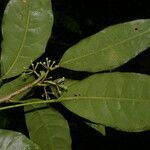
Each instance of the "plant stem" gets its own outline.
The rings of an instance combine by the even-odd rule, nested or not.
[[[0,99],[0,103],[2,103],[6,102],[6,103],[10,102],[13,97],[27,90],[28,89],[32,88],[33,87],[32,83],[30,84],[29,84],[18,90],[12,93],[11,94]]]
[[[63,99],[59,99],[45,100],[46,101],[43,100],[31,102],[27,102],[19,104],[13,105],[2,107],[1,106],[0,111],[3,110],[15,108],[20,107],[31,105],[41,104],[48,103],[56,103],[64,101],[67,101],[71,99],[69,99],[63,98],[65,99],[61,98]]]
[[[44,76],[45,78],[45,74],[42,74],[39,78],[32,83],[29,84],[25,86],[20,89],[19,89],[12,93],[4,97],[0,98],[0,104],[3,103],[7,103],[11,102],[11,99],[15,96],[29,89],[30,89],[38,84],[43,78]]]

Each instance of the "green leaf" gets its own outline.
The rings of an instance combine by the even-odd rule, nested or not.
[[[105,74],[96,74],[91,76],[76,84],[73,84],[68,90],[61,98],[64,100],[63,105],[71,111],[93,122],[101,124],[105,126],[109,126],[118,129],[126,131],[141,131],[150,129],[150,89],[150,76],[146,75],[139,74],[133,73],[107,73]]]
[[[3,150],[40,150],[40,148],[38,146],[23,135],[20,133],[7,130],[4,130],[0,129],[0,149]]]
[[[19,78],[14,79],[14,80],[4,84],[0,89],[0,99],[13,93],[14,92],[16,92],[18,90],[31,83],[35,80],[33,76],[28,76],[30,77],[25,78],[22,76],[17,77]],[[13,100],[18,101],[20,99],[28,93],[31,89],[25,91],[24,92],[17,95],[10,100]]]
[[[105,126],[104,126],[100,124],[95,124],[90,122],[86,122],[87,126],[88,125],[100,133],[105,136],[106,135]]]
[[[97,124],[89,122],[85,122],[85,123],[94,129],[99,132],[103,135],[105,136],[106,134],[105,130],[105,126],[101,125],[102,124]],[[81,81],[78,80],[66,79],[65,80],[64,85],[68,87],[68,88],[74,84]]]
[[[9,78],[15,76],[19,74],[23,71],[23,67],[27,67],[29,66],[31,62],[29,61],[34,60],[40,56],[44,51],[48,40],[51,33],[51,31],[53,23],[53,17],[51,5],[51,1],[49,0],[10,0],[8,4],[4,13],[3,24],[2,22],[3,40],[2,44],[1,65],[2,79]]]
[[[84,71],[95,72],[107,70],[111,70],[125,63],[146,49],[150,46],[150,20],[148,19],[143,20],[145,19],[141,20],[137,20],[112,26],[109,27],[81,41],[67,50],[67,51],[62,58],[59,65],[62,67],[78,71]]]
[[[64,85],[68,87],[69,87],[78,82],[79,82],[79,80],[75,80],[67,78],[66,78],[64,82]]]
[[[52,108],[44,107],[42,107],[46,105],[33,105],[25,107],[26,112],[25,117],[26,115],[26,121],[29,132],[30,138],[39,145],[44,150],[71,150],[71,138],[70,136],[68,124],[61,114]]]

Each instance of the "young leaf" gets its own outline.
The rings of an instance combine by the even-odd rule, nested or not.
[[[138,74],[134,73],[108,73],[104,74],[96,74],[91,76],[76,84],[73,84],[68,90],[61,98],[68,101],[63,101],[63,105],[71,111],[93,122],[98,123],[115,128],[126,131],[141,131],[150,129],[150,108],[149,110],[150,104],[150,77],[147,75]]]
[[[10,0],[8,4],[4,13],[3,24],[2,22],[3,40],[2,44],[1,65],[2,79],[9,78],[15,76],[19,74],[23,71],[23,67],[27,67],[29,66],[31,62],[30,61],[35,59],[39,57],[44,51],[49,37],[50,36],[53,23],[53,17],[51,5],[50,0]]]
[[[60,113],[53,109],[54,108],[45,107],[42,105],[33,105],[29,106],[26,106],[25,108],[26,114],[25,112],[27,126],[29,131],[30,138],[39,145],[44,150],[71,150],[71,139],[67,122]]]
[[[60,66],[65,68],[74,70],[79,71],[84,71],[95,72],[107,70],[111,70],[125,63],[146,49],[150,46],[150,19],[144,20],[137,20],[112,26],[109,27],[81,41],[67,50],[67,51],[62,58],[60,62]]]
[[[31,141],[23,135],[20,133],[7,130],[4,130],[0,129],[0,149],[3,150],[28,150],[26,149],[35,150],[40,150],[39,146]]]

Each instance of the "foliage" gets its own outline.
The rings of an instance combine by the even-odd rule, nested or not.
[[[0,133],[0,148],[6,150],[6,149],[8,150],[12,150],[16,149],[20,150],[24,149],[28,150],[29,149],[36,150],[40,150],[40,149],[37,144],[34,143],[27,138],[23,135],[20,133],[15,132],[6,130],[2,130],[1,128]]]
[[[1,111],[24,106],[24,111],[25,119],[30,139],[34,141],[43,150],[71,150],[71,139],[68,122],[61,112],[61,109],[57,108],[61,104],[66,108],[77,115],[85,119],[87,124],[105,136],[105,127],[111,127],[119,130],[133,132],[150,130],[150,96],[149,92],[150,84],[150,76],[137,73],[126,73],[116,72],[115,69],[121,66],[145,50],[149,48],[150,44],[149,40],[150,34],[150,19],[140,19],[111,26],[101,31],[82,40],[68,49],[62,57],[57,65],[55,61],[51,61],[48,57],[44,60],[37,60],[45,50],[46,46],[51,34],[53,25],[53,14],[51,0],[10,0],[5,10],[2,25],[2,30],[3,36],[1,58],[0,97]],[[7,147],[8,144],[11,150],[17,145],[22,149],[28,149],[26,142],[31,145],[30,149],[38,149],[38,147],[29,140],[20,134],[1,130],[0,133],[0,141],[4,141],[2,146]],[[84,79],[78,80],[73,79],[61,74],[62,69],[67,71],[71,70],[79,73],[87,72],[88,76],[84,77]],[[0,116],[3,127],[6,118]],[[19,139],[11,144],[11,142],[19,136]],[[57,76],[55,72],[59,74]]]

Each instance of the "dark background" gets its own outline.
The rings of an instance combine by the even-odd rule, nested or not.
[[[80,40],[103,29],[108,26],[119,23],[133,20],[137,19],[141,19],[150,18],[150,6],[148,0],[94,0],[90,1],[84,0],[52,0],[53,7],[55,20],[53,29],[52,36],[49,41],[47,47],[46,52],[43,57],[47,56],[51,58],[59,61],[66,49]],[[142,150],[150,150],[150,132],[130,133],[118,131],[110,128],[106,128],[106,135],[105,137],[100,134],[93,129],[84,124],[82,120],[73,114],[69,114],[64,111],[64,115],[68,120],[70,125],[73,143],[73,150],[110,150],[114,149],[116,150],[133,149],[138,148]],[[131,61],[121,67],[116,69],[118,71],[134,72],[138,72],[146,74],[150,74],[150,50],[147,50]],[[0,0],[0,21],[1,21],[4,9],[6,4],[8,0]],[[10,128],[17,131],[21,131],[21,127],[11,126]],[[12,114],[11,112],[11,117],[13,114],[16,118],[16,113]],[[0,40],[2,40],[1,36]]]

